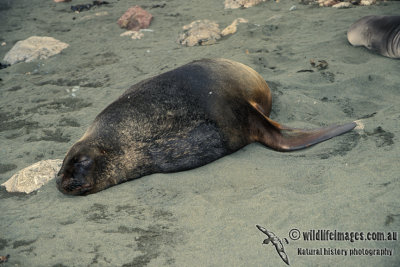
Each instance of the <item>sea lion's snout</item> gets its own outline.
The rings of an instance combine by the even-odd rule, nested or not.
[[[57,177],[57,186],[60,191],[65,194],[76,195],[82,195],[88,192],[93,189],[94,183],[90,177],[90,173],[95,161],[88,156],[84,155],[78,157],[74,157],[64,163]]]

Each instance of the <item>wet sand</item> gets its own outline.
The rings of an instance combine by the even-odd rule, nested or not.
[[[285,266],[272,244],[261,245],[267,237],[256,228],[257,223],[281,238],[292,266],[398,266],[400,241],[305,241],[303,235],[297,241],[291,228],[306,232],[313,229],[346,232],[372,232],[398,232],[400,227],[400,167],[399,163],[400,61],[383,57],[367,50],[349,45],[345,33],[352,22],[365,15],[399,14],[400,2],[394,1],[374,6],[345,9],[324,8],[302,5],[295,1],[266,2],[248,9],[224,10],[222,1],[151,1],[108,1],[112,4],[76,14],[70,11],[71,4],[80,4],[85,2],[56,3],[45,1],[2,0],[0,6],[0,42],[6,42],[6,46],[0,46],[0,60],[16,42],[34,35],[52,37],[71,45],[60,54],[43,61],[16,64],[0,71],[0,183],[4,182],[19,170],[40,160],[63,158],[70,146],[79,139],[98,113],[133,84],[196,59],[208,57],[221,57],[236,60],[252,67],[266,79],[273,92],[273,110],[270,118],[287,125],[302,128],[310,128],[362,119],[364,127],[305,150],[291,153],[278,153],[258,144],[252,144],[237,152],[200,168],[179,173],[150,175],[85,197],[66,196],[57,191],[54,180],[31,195],[9,194],[2,188],[0,192],[0,255],[11,254],[6,266]],[[239,24],[237,33],[221,39],[212,46],[182,47],[176,42],[182,26],[196,19],[214,19],[223,28],[239,17],[248,18],[249,24]],[[115,22],[129,7],[136,4],[146,9],[154,16],[150,29],[140,41],[120,36],[123,31]],[[307,247],[313,251],[323,248],[350,250],[357,249],[384,249],[392,251],[392,256],[301,255]],[[328,69],[319,70],[310,66],[310,59],[327,60]],[[164,7],[151,7],[164,2]],[[73,97],[71,90],[79,88]],[[294,4],[298,9],[289,11]]]

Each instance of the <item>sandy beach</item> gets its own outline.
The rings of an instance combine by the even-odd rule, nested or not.
[[[110,0],[108,5],[102,5],[80,13],[71,12],[71,5],[87,3],[74,0],[68,3],[55,3],[51,0],[0,0],[0,44],[0,61],[16,42],[32,36],[50,36],[70,45],[60,53],[48,59],[13,65],[0,71],[0,185],[16,172],[40,160],[64,158],[67,151],[83,134],[98,113],[135,83],[200,58],[226,58],[238,61],[255,69],[268,82],[273,94],[272,119],[291,127],[312,128],[358,120],[360,125],[357,129],[307,149],[289,153],[277,152],[255,143],[203,167],[183,172],[146,176],[85,197],[75,197],[64,195],[58,191],[54,180],[30,195],[10,193],[0,188],[0,256],[10,255],[9,261],[1,266],[286,266],[272,244],[262,244],[267,235],[257,229],[256,224],[264,227],[281,239],[291,266],[400,266],[400,242],[396,234],[400,229],[400,123],[400,61],[378,55],[364,48],[351,46],[346,39],[346,31],[355,20],[367,15],[400,15],[400,1],[390,1],[371,6],[360,6],[344,9],[301,4],[297,1],[268,1],[247,9],[225,10],[223,0],[184,1],[180,0],[154,1],[124,1]],[[222,38],[214,45],[186,47],[176,42],[183,26],[197,19],[215,20],[223,28],[239,17],[247,19],[249,23],[240,23],[236,33]],[[132,5],[138,5],[152,14],[154,19],[142,38],[136,40],[119,35],[125,31],[115,22]],[[315,230],[322,236],[335,231],[331,240],[307,240]],[[309,62],[323,60],[329,64],[326,69],[313,68]],[[345,234],[345,240],[339,240],[338,232]]]

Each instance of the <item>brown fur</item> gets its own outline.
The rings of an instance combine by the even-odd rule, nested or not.
[[[314,130],[298,130],[283,126],[268,118],[271,110],[271,92],[265,80],[254,70],[240,63],[224,59],[204,59],[187,64],[181,67],[138,83],[129,89],[100,113],[84,135],[67,153],[57,179],[58,189],[64,193],[76,195],[93,193],[123,182],[156,172],[174,172],[190,169],[206,164],[235,151],[252,142],[260,142],[276,150],[287,151],[304,148],[348,131],[355,127],[354,123]]]

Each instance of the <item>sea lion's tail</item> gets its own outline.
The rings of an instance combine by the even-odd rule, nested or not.
[[[272,120],[265,115],[257,103],[249,102],[254,109],[255,113],[252,119],[251,125],[252,135],[255,140],[275,150],[282,151],[291,151],[303,149],[347,132],[356,127],[356,123],[352,122],[340,125],[333,125],[321,128],[308,130],[297,129],[284,126]]]

